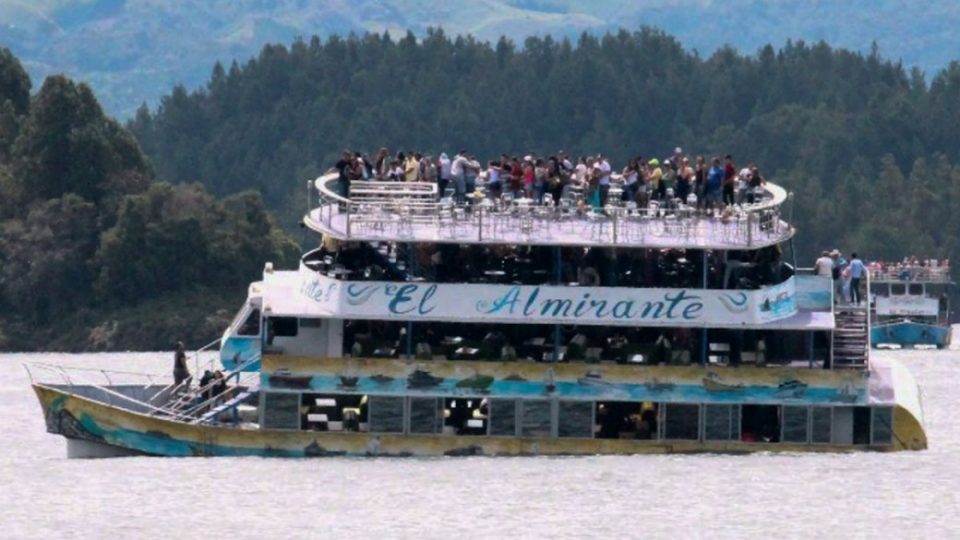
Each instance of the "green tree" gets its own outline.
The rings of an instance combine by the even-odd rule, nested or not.
[[[5,222],[0,227],[0,298],[7,309],[35,322],[45,322],[63,313],[71,312],[89,300],[91,292],[91,275],[87,262],[96,248],[98,231],[96,206],[72,194],[59,199],[52,199],[36,205],[28,213],[25,219]]]
[[[29,77],[19,61],[8,48],[1,48],[0,53],[0,103],[9,100],[18,116],[25,114],[29,107],[31,83]]]
[[[32,104],[13,148],[12,162],[15,176],[22,186],[21,191],[28,201],[60,197],[67,193],[75,193],[88,200],[98,201],[103,194],[103,182],[111,176],[128,171],[148,171],[147,163],[136,142],[125,130],[114,121],[106,118],[91,91],[85,84],[76,84],[61,75],[47,78]]]

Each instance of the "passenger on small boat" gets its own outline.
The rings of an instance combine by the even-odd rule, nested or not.
[[[190,373],[187,367],[186,360],[185,348],[182,341],[178,341],[175,348],[174,359],[173,374],[175,386],[179,386],[190,378]]]

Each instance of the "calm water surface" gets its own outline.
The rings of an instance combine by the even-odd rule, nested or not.
[[[63,438],[47,434],[22,363],[28,360],[110,368],[166,372],[171,354],[0,355],[4,371],[0,386],[0,539],[43,538],[251,538],[639,538],[960,538],[960,431],[956,418],[960,351],[878,352],[903,359],[922,385],[930,450],[916,453],[831,455],[670,456],[550,458],[324,459],[306,461],[252,458],[126,458],[103,460],[67,460]]]

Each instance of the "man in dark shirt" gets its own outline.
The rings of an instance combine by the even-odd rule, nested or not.
[[[190,373],[187,367],[186,354],[185,355],[184,344],[181,342],[177,342],[174,358],[173,374],[175,386],[178,386],[182,383],[189,380],[190,376]]]
[[[335,167],[339,173],[337,186],[340,197],[349,198],[350,178],[354,164],[353,154],[348,150],[344,150],[340,160],[336,162]]]

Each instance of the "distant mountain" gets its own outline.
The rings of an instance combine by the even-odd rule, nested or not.
[[[656,26],[679,38],[685,46],[706,55],[725,44],[750,53],[769,42],[779,47],[787,40],[826,41],[832,45],[867,52],[875,41],[882,56],[899,60],[933,75],[960,52],[956,30],[960,25],[960,4],[951,0],[929,0],[920,7],[912,0],[793,1],[788,0],[315,0],[0,0],[0,41],[22,59],[35,82],[57,71],[90,82],[111,113],[128,118],[142,101],[153,104],[176,83],[195,89],[208,79],[214,62],[246,61],[268,42],[288,43],[298,37],[384,30],[399,38],[408,29],[421,36],[429,26],[442,26],[448,34],[470,34],[482,40],[495,40],[504,35],[521,45],[528,35],[578,36],[582,31],[601,32],[621,27],[633,30],[642,25]]]

